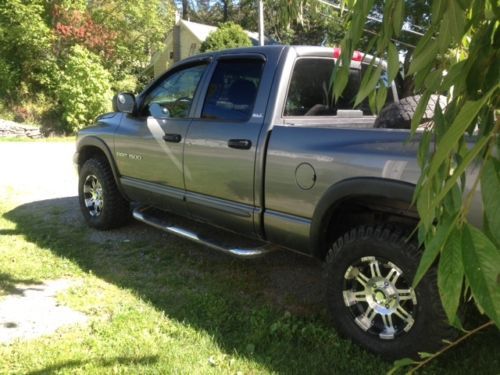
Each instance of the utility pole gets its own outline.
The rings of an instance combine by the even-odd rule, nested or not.
[[[264,42],[264,9],[263,0],[258,0],[259,12],[259,43],[262,47],[265,43]]]

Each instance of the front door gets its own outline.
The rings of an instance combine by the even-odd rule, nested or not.
[[[206,68],[206,63],[198,63],[180,67],[168,73],[146,92],[138,110],[138,114],[128,115],[123,119],[115,140],[115,152],[122,185],[127,193],[131,198],[180,213],[186,211],[184,200],[183,155],[183,149],[184,143],[191,119],[191,105],[194,99],[196,90]]]

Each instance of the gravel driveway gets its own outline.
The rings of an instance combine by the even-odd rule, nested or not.
[[[75,148],[74,142],[60,142],[56,143],[44,142],[0,142],[0,198],[10,200],[20,204],[34,201],[73,196],[77,196],[77,175],[72,163],[72,158]]]

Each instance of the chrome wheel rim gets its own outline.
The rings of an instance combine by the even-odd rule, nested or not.
[[[410,331],[415,322],[417,300],[414,290],[405,278],[401,269],[392,262],[372,256],[362,258],[348,268],[344,275],[343,298],[345,305],[350,311],[355,323],[364,331],[385,340],[391,340]]]
[[[103,196],[103,190],[101,185],[99,181],[95,175],[88,175],[85,180],[83,187],[83,193],[85,205],[90,215],[91,216],[95,217],[99,216],[102,212],[103,207],[104,203]]]

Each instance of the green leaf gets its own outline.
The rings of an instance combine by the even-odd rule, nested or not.
[[[467,223],[464,231],[462,253],[465,274],[469,283],[472,294],[477,304],[485,311],[486,315],[494,321],[498,328],[500,328],[500,251],[481,231]]]
[[[437,92],[441,83],[443,73],[441,69],[437,69],[430,72],[424,82],[425,86],[429,92]]]
[[[444,0],[432,0],[432,5],[431,13],[432,21],[431,19],[432,25],[436,25],[441,21],[443,17],[444,11],[446,8],[446,1]]]
[[[452,232],[454,223],[454,218],[450,217],[446,217],[443,221],[437,228],[436,232],[425,248],[413,280],[413,287],[415,288],[418,284],[422,278],[432,265],[441,251],[444,245],[448,240],[448,238]]]
[[[498,248],[500,245],[500,163],[497,159],[491,158],[484,164],[481,180],[481,188],[483,204],[485,215],[492,238]]]
[[[418,126],[421,122],[423,116],[425,112],[431,95],[430,92],[425,92],[421,97],[416,109],[413,117],[411,123],[411,130],[413,134],[414,134]]]
[[[416,202],[416,205],[420,218],[422,224],[426,230],[430,229],[433,222],[435,218],[435,210],[431,209],[432,201],[432,181],[428,179],[423,183],[418,185],[418,194]]]
[[[336,100],[340,97],[348,82],[349,75],[349,71],[347,70],[342,66],[340,66],[337,70],[333,87],[334,91],[334,96]]]
[[[395,78],[399,70],[400,65],[399,62],[399,57],[397,49],[394,44],[392,42],[388,44],[388,82],[391,83]]]
[[[391,375],[395,374],[398,370],[404,367],[410,366],[418,363],[418,362],[409,358],[404,358],[398,360],[393,363],[393,367],[387,372],[387,375]]]
[[[377,68],[373,71],[373,67],[369,67],[364,78],[363,79],[358,93],[355,100],[354,107],[355,107],[365,99],[375,88],[380,78],[382,70],[382,66],[380,63]]]
[[[443,307],[450,323],[453,324],[456,319],[456,314],[460,301],[464,275],[462,255],[462,243],[460,234],[457,230],[453,230],[441,253],[438,269],[438,283],[439,291]]]
[[[428,178],[432,178],[436,173],[441,165],[456,145],[459,139],[470,125],[486,102],[488,101],[490,97],[500,84],[499,84],[493,88],[480,99],[476,101],[467,101],[455,118],[452,124],[445,134],[442,140],[437,144],[437,150],[432,159],[428,174]]]
[[[467,66],[467,62],[468,61],[464,60],[452,65],[447,74],[444,78],[442,86],[442,89],[447,90],[456,83],[458,79],[462,76],[466,76],[468,72]],[[454,94],[457,95],[456,91]]]
[[[489,141],[491,137],[482,137],[474,146],[465,156],[457,167],[453,173],[451,177],[448,178],[443,188],[442,188],[431,206],[433,208],[437,207],[441,201],[445,196],[456,184],[467,168],[477,155],[482,151]],[[498,190],[498,184],[497,186],[497,192]]]
[[[430,142],[432,138],[432,133],[429,131],[424,131],[424,132],[420,141],[418,153],[418,158],[417,156],[419,166],[421,170],[423,169],[428,158],[428,157],[430,150]]]
[[[465,25],[465,12],[461,7],[459,1],[455,0],[448,0],[447,8],[444,17],[449,20],[449,34],[454,42],[459,43],[461,42],[464,33]]]
[[[384,2],[384,8],[383,13],[384,17],[382,25],[383,31],[382,38],[380,39],[386,39],[390,38],[391,35],[393,30],[393,10],[396,4],[395,4],[394,0],[387,0],[385,1]]]
[[[416,49],[413,56],[413,60],[411,64],[409,69],[408,74],[412,74],[423,69],[427,66],[433,64],[438,52],[438,41],[435,39],[430,39],[426,46],[421,52],[417,54]]]
[[[396,1],[395,8],[394,8],[392,24],[394,33],[397,36],[399,36],[403,25],[404,19],[404,12],[405,3],[406,2],[398,0],[400,1]]]
[[[379,88],[376,93],[376,113],[380,113],[386,101],[387,95],[387,87],[383,86]]]
[[[439,30],[439,52],[441,53],[445,53],[448,47],[451,40],[451,37],[449,29],[450,27],[450,21],[448,17],[444,17],[441,22]]]

